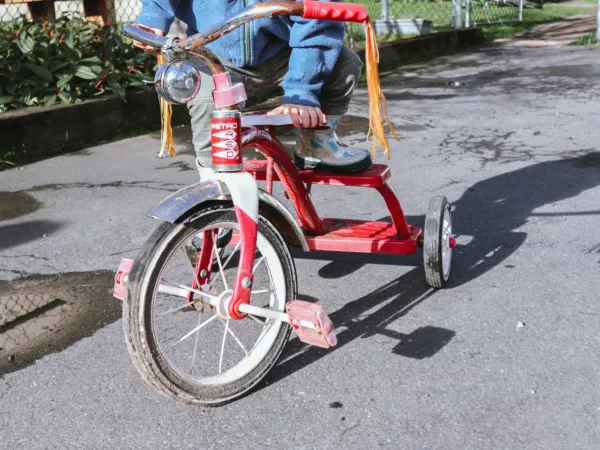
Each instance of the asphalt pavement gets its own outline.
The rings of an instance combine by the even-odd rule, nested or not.
[[[111,298],[112,275],[122,257],[133,257],[158,223],[144,214],[170,192],[198,181],[187,129],[177,130],[178,158],[157,159],[159,136],[149,135],[107,144],[0,173],[0,298],[43,305],[38,313],[0,324],[0,449],[93,448],[232,448],[552,449],[600,449],[600,107],[600,48],[573,47],[535,48],[488,46],[475,51],[402,68],[382,78],[391,116],[402,141],[392,143],[392,183],[412,224],[422,224],[430,196],[446,195],[452,204],[457,241],[450,288],[438,291],[427,288],[420,254],[408,257],[295,252],[301,297],[321,301],[337,326],[339,345],[330,350],[303,347],[293,335],[280,362],[254,392],[233,403],[210,409],[180,405],[156,393],[136,374],[125,348],[119,302]],[[376,219],[388,217],[378,193],[363,189],[314,186],[313,199],[322,216]],[[367,92],[359,89],[343,132],[347,142],[366,147]]]

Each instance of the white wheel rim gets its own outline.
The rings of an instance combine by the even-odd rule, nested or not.
[[[152,326],[158,350],[171,369],[187,382],[203,385],[220,385],[232,383],[246,376],[262,362],[272,348],[282,327],[281,320],[270,319],[263,321],[250,317],[241,320],[252,322],[257,327],[263,326],[255,342],[245,342],[236,335],[235,328],[238,321],[222,318],[213,313],[207,314],[199,314],[198,325],[190,329],[181,329],[179,333],[194,345],[191,354],[191,368],[184,369],[168,355],[173,343],[161,343],[157,329],[158,315],[185,309],[187,301],[183,299],[176,303],[172,309],[165,311],[159,311],[152,307]],[[255,261],[254,272],[266,268],[270,286],[253,286],[253,292],[267,294],[269,299],[269,308],[279,312],[285,312],[286,293],[286,282],[283,267],[276,251],[264,235],[259,232],[257,242],[257,248],[261,256]],[[198,363],[197,352],[202,343],[202,331],[219,325],[222,330],[222,340],[218,368],[215,367],[215,376],[198,376],[193,373],[195,365]],[[235,342],[245,355],[240,361],[225,370],[221,370],[227,340]],[[176,252],[183,247],[177,247],[168,257],[161,271],[159,281],[156,285],[153,300],[154,304],[158,292],[180,298],[184,290],[171,287],[167,284],[161,284],[163,272]],[[223,228],[239,229],[238,223],[231,222],[212,224],[200,232],[210,229]],[[223,280],[221,284],[226,283],[224,271],[219,270],[219,274],[214,271],[213,275]],[[219,259],[219,268],[228,263]],[[192,230],[190,236],[196,235],[200,231]],[[233,277],[228,283],[233,285]],[[236,272],[232,265],[232,273]],[[215,283],[211,276],[211,283]],[[218,296],[219,292],[213,294]]]
[[[449,208],[445,208],[441,224],[442,228],[441,233],[441,240],[440,244],[441,248],[442,269],[444,278],[446,280],[448,279],[450,272],[452,256],[452,249],[450,246],[450,239],[452,236],[452,221],[450,212]]]

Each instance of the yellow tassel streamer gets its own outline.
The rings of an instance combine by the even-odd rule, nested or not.
[[[172,158],[176,155],[173,139],[172,126],[171,127],[172,105],[162,98],[159,97],[161,116],[161,149],[159,155],[163,156],[166,150]],[[166,57],[160,51],[158,54],[158,62],[159,66],[166,62]]]
[[[389,160],[390,154],[389,144],[384,128],[383,112],[389,129],[396,140],[399,141],[388,115],[387,104],[385,97],[381,90],[380,83],[378,66],[379,60],[379,50],[377,45],[375,33],[371,19],[368,18],[366,24],[366,46],[365,53],[367,77],[367,84],[369,96],[370,119],[367,140],[373,135],[373,153],[375,156],[377,149],[377,142],[383,147],[385,154]]]

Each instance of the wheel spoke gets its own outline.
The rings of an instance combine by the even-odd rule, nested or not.
[[[217,261],[225,288],[225,290],[229,290],[228,285],[225,276],[224,270],[219,253],[217,249],[216,248],[217,242],[215,238],[214,249],[214,253],[216,256]]]
[[[272,324],[265,322],[265,325],[262,331],[257,340],[250,351],[251,352],[257,347],[260,342],[264,337],[270,328]]]
[[[267,323],[268,319],[264,321],[262,320],[261,320],[255,316],[250,314],[248,314],[248,317],[264,326]]]
[[[226,321],[224,334],[223,337],[220,356],[219,363],[219,376],[222,375],[222,363],[224,354],[224,350],[227,336],[229,328],[229,320],[231,319],[227,319]],[[214,316],[217,317],[219,316]]]
[[[226,269],[229,262],[230,262],[234,255],[239,249],[241,245],[241,239],[236,245],[236,246],[232,252],[228,257],[223,265],[223,268]]]
[[[188,288],[181,289],[181,287],[176,287],[176,286],[164,283],[160,283],[158,289],[158,293],[170,295],[170,296],[186,298],[188,293]]]
[[[259,294],[272,292],[271,291],[270,289],[262,289],[264,290],[251,291],[251,294],[254,295]]]
[[[170,350],[183,341],[191,336],[195,333],[199,332],[202,328],[215,319],[219,316],[215,315],[214,315],[201,324],[196,327],[177,341],[177,342],[167,348],[167,350]]]
[[[262,262],[265,260],[265,256],[262,256],[256,263],[252,271],[252,273],[254,273]]]
[[[247,351],[245,347],[240,340],[234,333],[231,328],[228,328],[226,327],[227,330],[235,340],[242,349],[246,355],[247,356],[249,356],[249,352]],[[225,324],[225,320],[221,318],[219,318],[220,321],[224,324]]]
[[[159,314],[159,316],[164,316],[184,309],[187,307],[189,307],[195,303],[186,303],[178,307],[171,309],[168,310]]]
[[[217,297],[195,289],[182,285],[180,285],[181,288],[207,298],[214,301],[218,300],[218,298]]]
[[[232,252],[228,257],[223,265],[223,269],[224,271],[227,267],[227,266],[235,254],[239,249],[241,244],[241,240],[236,246]],[[210,284],[210,288],[213,288],[215,283],[220,278],[216,277],[215,277]]]
[[[199,339],[199,333],[196,333],[195,341],[194,346],[192,359],[190,371],[190,375],[192,375],[194,369],[196,356]],[[202,316],[200,314],[199,317],[198,324],[200,325],[201,320]]]

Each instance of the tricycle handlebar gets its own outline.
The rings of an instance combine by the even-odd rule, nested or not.
[[[354,22],[360,23],[366,21],[368,16],[365,5],[331,2],[307,1],[303,2],[289,1],[276,1],[257,4],[243,9],[234,16],[194,35],[180,40],[173,40],[172,49],[176,51],[192,50],[204,46],[244,24],[253,20],[277,16],[299,16],[309,19]],[[167,38],[154,35],[133,25],[123,25],[123,32],[133,39],[155,48],[163,48],[168,42]]]
[[[168,38],[161,36],[156,35],[130,24],[124,24],[123,27],[123,33],[136,41],[140,42],[154,48],[160,49],[168,42]]]

